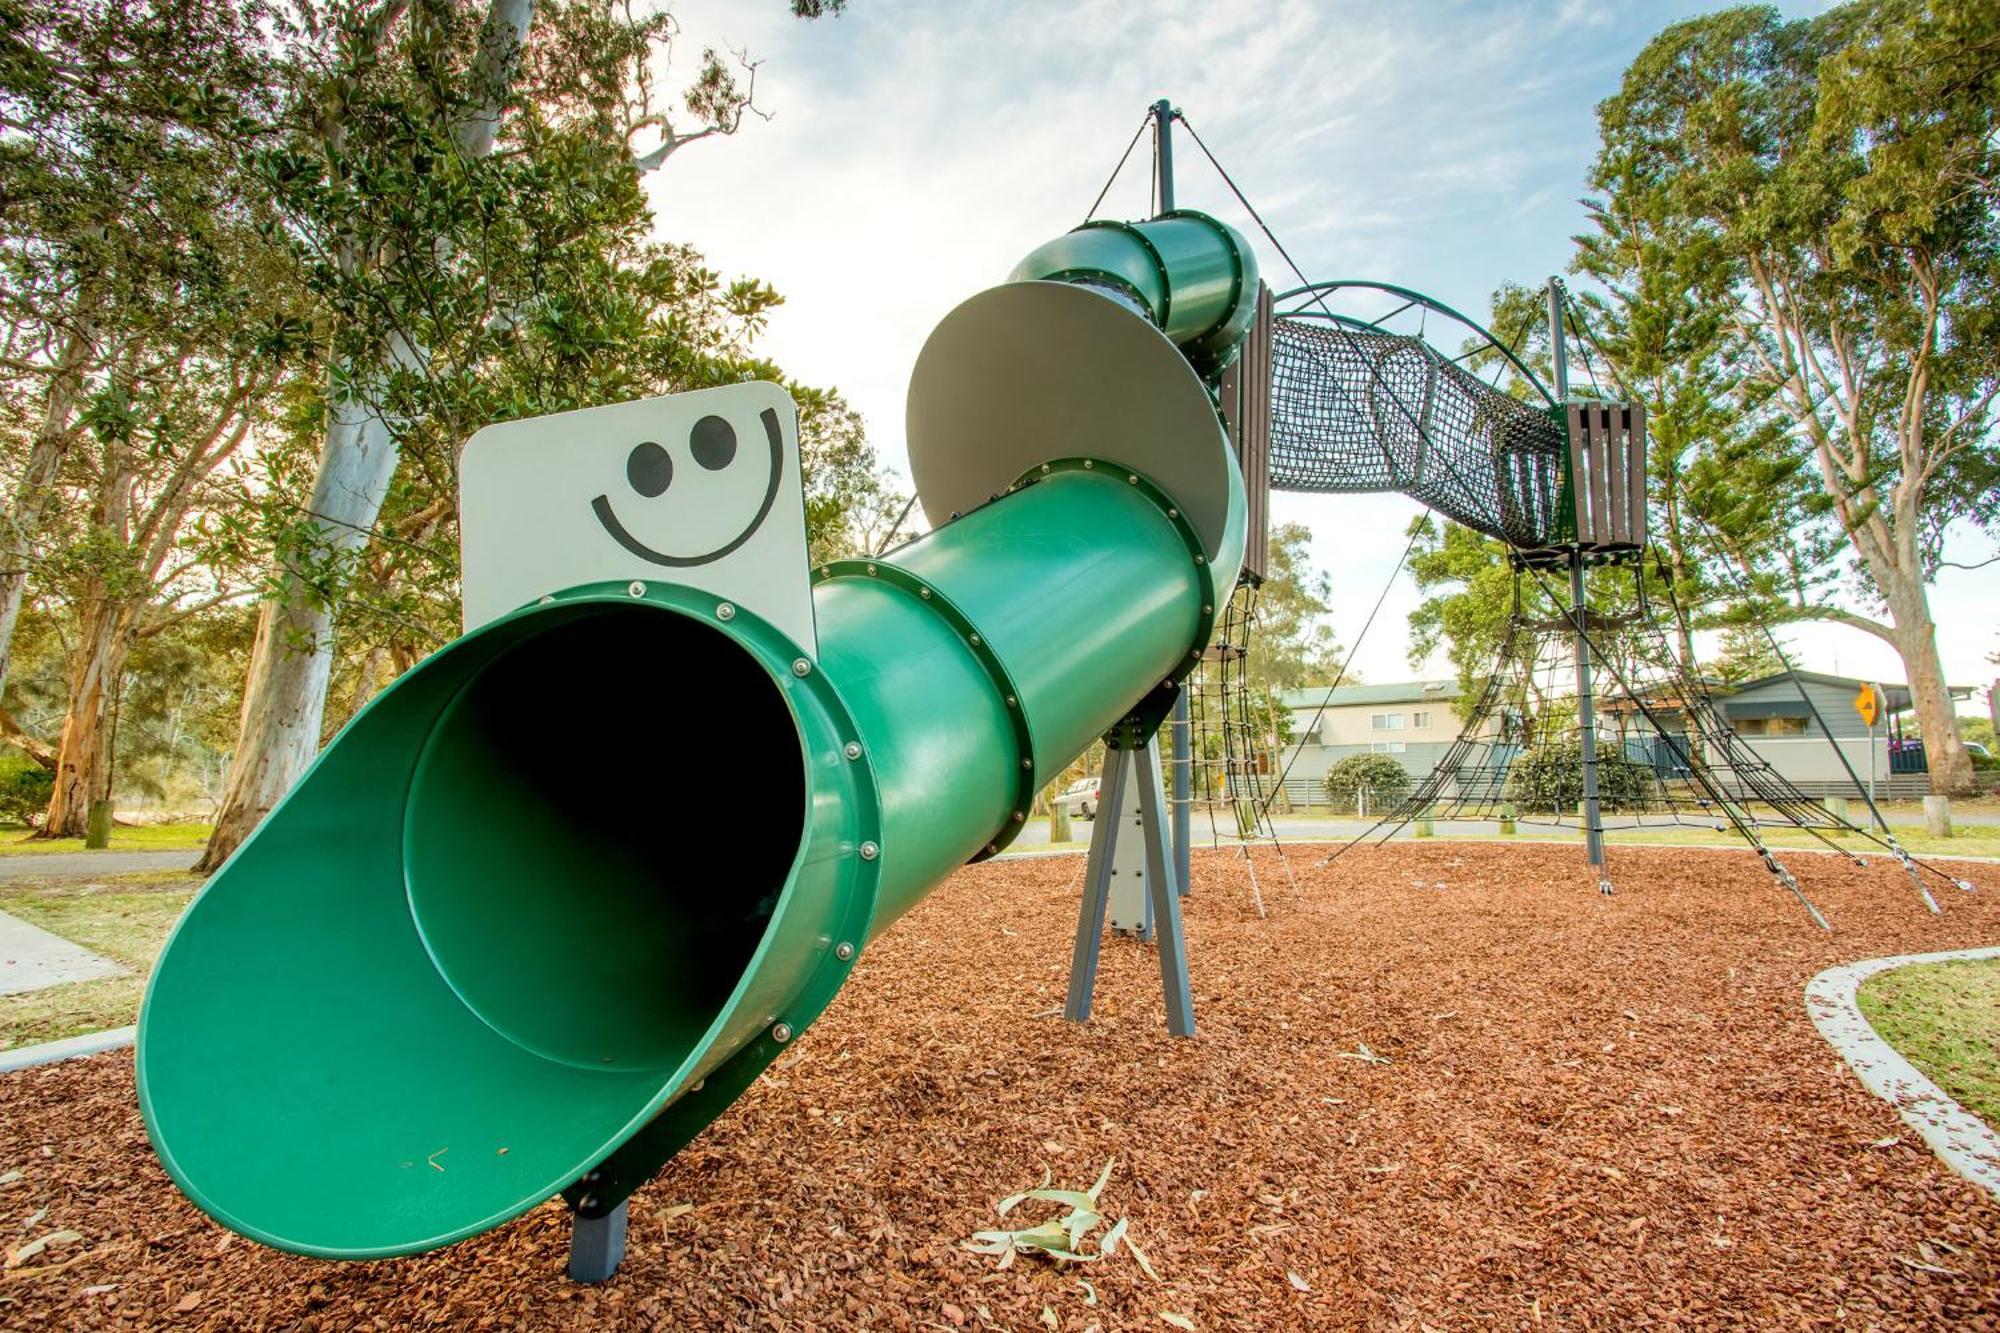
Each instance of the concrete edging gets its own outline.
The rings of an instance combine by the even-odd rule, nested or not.
[[[1949,1096],[1881,1038],[1858,1008],[1856,997],[1861,984],[1877,974],[1907,966],[1932,963],[2000,959],[2000,948],[1982,948],[1874,959],[1833,967],[1815,976],[1806,987],[1803,1001],[1814,1024],[1870,1091],[1889,1102],[1947,1166],[2000,1199],[2000,1135]]]
[[[44,1043],[0,1051],[0,1074],[64,1060],[89,1056],[133,1045],[137,1027],[127,1026]]]

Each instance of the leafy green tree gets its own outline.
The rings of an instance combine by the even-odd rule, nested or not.
[[[688,248],[653,244],[640,178],[692,143],[736,131],[754,105],[755,66],[706,52],[676,111],[656,102],[649,71],[677,31],[668,13],[641,16],[609,0],[390,0],[363,7],[294,0],[277,30],[286,95],[253,162],[270,185],[304,283],[317,294],[327,366],[312,428],[299,433],[314,462],[288,471],[270,509],[278,559],[251,669],[243,732],[205,867],[217,865],[291,786],[319,747],[334,670],[336,613],[362,624],[378,609],[388,657],[414,658],[444,630],[444,600],[411,587],[452,583],[451,514],[457,451],[474,430],[492,421],[734,381],[768,369],[743,353],[777,296],[760,282],[721,283]],[[371,560],[371,543],[386,536],[407,554]],[[360,673],[349,698],[365,698],[383,676]]]
[[[1841,582],[1872,608],[1867,615],[1835,602],[1825,566],[1801,568],[1796,545],[1771,559],[1731,552],[1773,613],[1850,624],[1889,642],[1902,658],[1922,729],[1942,739],[1929,756],[1936,791],[1972,791],[1970,764],[1955,735],[1926,589],[1954,523],[1990,530],[2000,510],[2000,450],[1992,431],[1994,397],[2000,390],[2000,222],[1995,222],[2000,178],[2000,11],[1977,0],[1864,0],[1791,23],[1767,7],[1732,9],[1669,26],[1632,62],[1619,92],[1598,107],[1608,209],[1623,211],[1625,196],[1655,210],[1666,233],[1700,235],[1729,284],[1728,339],[1743,376],[1783,418],[1841,537]]]
[[[1721,634],[1718,652],[1707,665],[1706,674],[1730,686],[1780,673],[1788,669],[1787,663],[1759,625],[1739,623],[1726,627]]]
[[[1268,694],[1330,680],[1340,666],[1341,648],[1329,621],[1333,585],[1329,576],[1313,564],[1310,553],[1311,531],[1301,523],[1285,523],[1271,530],[1266,576],[1255,597],[1255,626],[1246,663],[1246,677],[1251,688]]]
[[[266,233],[270,218],[230,166],[237,127],[264,111],[271,93],[258,61],[258,11],[226,10],[186,17],[170,7],[100,0],[82,7],[26,8],[0,97],[21,131],[5,140],[12,171],[0,254],[12,280],[3,302],[23,353],[8,375],[14,393],[38,404],[32,428],[11,452],[22,460],[11,528],[19,564],[0,593],[0,633],[9,652],[28,580],[69,612],[66,700],[43,836],[81,835],[89,804],[111,792],[111,730],[133,645],[234,594],[230,570],[202,550],[200,516],[247,497],[216,477],[240,450],[299,342],[296,292],[285,283]]]

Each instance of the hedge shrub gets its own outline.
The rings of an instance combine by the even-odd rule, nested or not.
[[[1504,799],[1527,810],[1574,813],[1582,799],[1582,759],[1580,739],[1568,738],[1530,747],[1512,762],[1504,789]],[[1642,808],[1651,801],[1657,784],[1651,766],[1628,758],[1617,743],[1597,743],[1599,800],[1602,809],[1619,810]]]
[[[1409,795],[1413,784],[1411,775],[1396,759],[1386,754],[1366,753],[1348,756],[1335,764],[1324,777],[1323,784],[1331,804],[1337,808],[1355,808],[1361,788],[1368,788],[1370,810],[1379,813],[1399,804]]]

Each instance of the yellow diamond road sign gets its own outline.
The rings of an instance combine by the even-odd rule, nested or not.
[[[1854,707],[1866,725],[1872,728],[1876,724],[1879,713],[1880,699],[1878,692],[1873,685],[1864,684],[1854,700]]]

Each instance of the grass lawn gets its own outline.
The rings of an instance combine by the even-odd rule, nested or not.
[[[131,826],[119,825],[112,829],[109,841],[110,850],[151,850],[196,849],[205,845],[214,827],[206,823],[151,823]],[[31,840],[30,830],[20,826],[0,825],[0,856],[47,854],[86,851],[81,839]]]
[[[119,961],[133,970],[129,974],[63,985],[20,995],[0,996],[0,1050],[127,1025],[135,1020],[148,971],[170,928],[193,895],[197,883],[180,874],[144,873],[110,877],[94,882],[25,879],[0,882],[0,910]]]
[[[2000,959],[1910,966],[1882,973],[1864,983],[1858,997],[1861,1010],[1883,1039],[1960,1103],[2000,1130]]]

